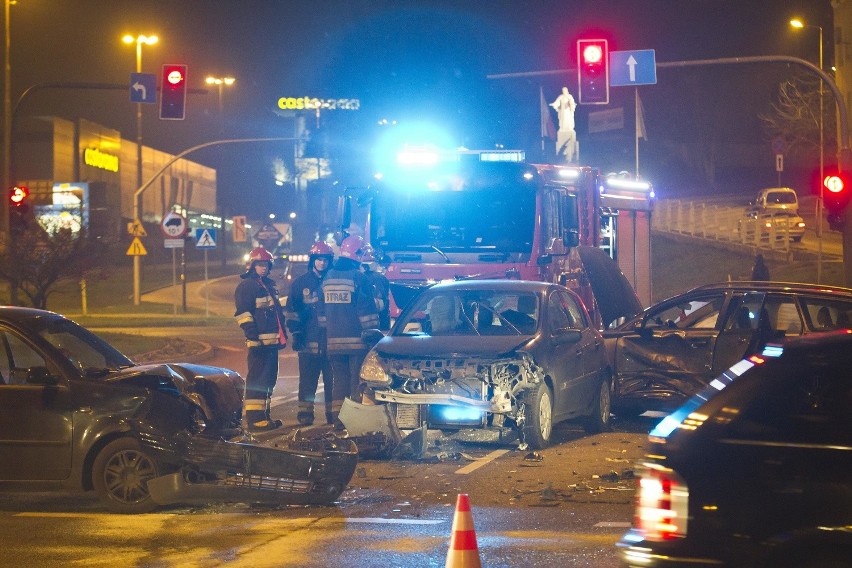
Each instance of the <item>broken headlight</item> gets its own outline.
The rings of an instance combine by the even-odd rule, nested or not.
[[[360,370],[360,376],[361,380],[371,385],[382,386],[386,386],[391,384],[392,380],[382,365],[380,360],[375,350],[370,350],[365,358]]]

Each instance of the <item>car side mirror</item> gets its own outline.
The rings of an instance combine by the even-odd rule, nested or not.
[[[26,371],[26,382],[30,384],[53,385],[58,384],[59,378],[51,374],[47,368],[47,367],[41,366],[28,368]]]
[[[553,338],[554,343],[559,345],[579,342],[582,337],[582,331],[574,329],[563,328],[555,331]]]
[[[381,330],[377,329],[368,329],[361,332],[361,339],[370,347],[372,347],[382,339],[385,335]]]

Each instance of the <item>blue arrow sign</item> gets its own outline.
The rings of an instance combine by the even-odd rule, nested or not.
[[[655,50],[637,50],[635,51],[613,51],[609,52],[610,60],[610,86],[630,86],[657,84],[656,73]]]
[[[196,248],[216,248],[216,229],[212,228],[196,228],[195,232]]]
[[[131,73],[130,78],[130,101],[136,103],[156,103],[157,96],[156,87],[156,75],[143,73]]]

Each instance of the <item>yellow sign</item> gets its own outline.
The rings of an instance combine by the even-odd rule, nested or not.
[[[86,148],[84,151],[84,163],[89,166],[102,169],[113,172],[118,172],[119,166],[119,157],[102,151],[96,148]]]
[[[246,216],[235,216],[232,218],[233,224],[233,242],[246,242],[247,238],[246,220]]]
[[[138,237],[134,237],[132,242],[126,253],[127,256],[143,256],[147,255],[147,251]]]
[[[129,236],[140,237],[144,237],[148,235],[143,225],[139,219],[135,219],[134,221],[127,224],[127,228]]]
[[[360,110],[360,99],[325,99],[307,97],[283,97],[279,98],[277,104],[279,109],[286,110],[320,109],[329,110]]]

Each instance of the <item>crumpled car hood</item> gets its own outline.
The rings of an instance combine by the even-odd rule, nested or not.
[[[381,356],[402,357],[442,357],[453,356],[476,357],[498,357],[516,350],[530,341],[530,336],[505,336],[471,337],[447,336],[436,337],[422,336],[414,337],[385,337],[374,347]]]
[[[203,409],[207,420],[208,428],[214,430],[239,426],[242,409],[242,395],[244,387],[244,380],[237,372],[224,368],[182,363],[169,363],[134,366],[111,373],[104,381],[111,383],[121,383],[173,394],[184,397]]]

